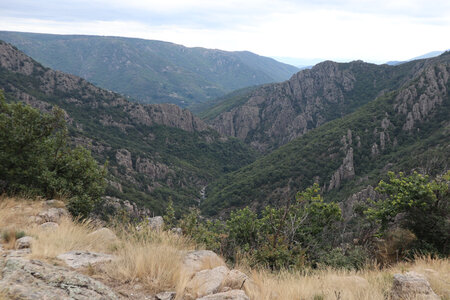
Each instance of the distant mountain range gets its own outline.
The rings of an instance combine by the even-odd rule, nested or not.
[[[0,39],[12,44],[25,53],[48,67],[79,76],[103,88],[126,95],[142,103],[173,103],[186,107],[194,103],[205,102],[214,99],[234,90],[249,86],[286,80],[300,69],[267,57],[263,57],[247,51],[231,52],[201,48],[190,48],[175,44],[161,41],[117,37],[43,34],[1,31]]]
[[[406,61],[390,61],[386,62],[386,64],[391,65],[398,65],[407,62],[421,59],[425,59],[435,57],[440,55],[446,51],[433,51],[428,53],[427,53],[410,59]]]

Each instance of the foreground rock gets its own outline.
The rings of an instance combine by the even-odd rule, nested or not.
[[[231,291],[214,294],[199,298],[196,300],[250,300],[250,298],[241,290],[231,290]]]
[[[205,270],[196,273],[192,279],[188,283],[186,287],[187,293],[195,298],[217,293],[222,285],[222,283],[230,271],[225,266],[220,266],[213,269]]]
[[[46,222],[38,226],[41,228],[45,230],[49,230],[49,231],[58,229],[59,225],[58,223],[52,222]]]
[[[171,300],[175,299],[176,295],[176,293],[174,292],[163,292],[161,293],[160,293],[155,296],[157,300]]]
[[[107,228],[103,227],[87,235],[90,237],[94,239],[99,242],[114,243],[118,241],[118,239],[115,233],[111,230]]]
[[[28,260],[20,258],[8,258],[1,271],[0,287],[13,299],[36,299],[57,300],[80,299],[106,300],[107,299],[119,299],[115,293],[109,288],[101,283],[89,277],[64,268],[50,265],[37,260]]]
[[[25,237],[19,238],[20,239],[16,240],[15,247],[17,249],[21,249],[30,248],[32,243],[34,239],[32,237],[28,236],[23,236]]]
[[[41,212],[38,216],[45,220],[47,222],[53,222],[58,223],[62,217],[68,216],[68,212],[65,209],[61,208],[55,208],[53,207]]]
[[[91,252],[85,251],[71,251],[66,253],[58,255],[57,258],[65,262],[69,266],[76,269],[78,268],[85,267],[96,264],[109,262],[113,260],[114,256],[108,254]]]
[[[148,226],[153,230],[160,231],[162,230],[164,226],[164,222],[163,217],[159,216],[155,216],[157,217],[149,217],[148,220]]]
[[[231,270],[226,276],[222,285],[231,289],[241,289],[244,287],[244,283],[249,280],[248,276],[242,272],[238,270]]]
[[[213,266],[223,265],[224,263],[222,259],[218,255],[212,251],[208,250],[196,250],[194,251],[190,251],[186,253],[183,260],[183,264],[186,271],[191,273],[195,273],[203,269],[209,268]]]
[[[421,274],[414,272],[408,272],[404,274],[394,274],[394,280],[391,295],[393,300],[406,300],[410,299],[421,300],[439,300],[440,298],[435,294],[426,278]]]

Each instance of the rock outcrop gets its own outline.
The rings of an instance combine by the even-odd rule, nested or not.
[[[97,264],[109,262],[113,260],[114,256],[108,254],[91,252],[85,251],[71,251],[58,255],[57,258],[65,262],[69,266],[76,269],[79,268]]]
[[[95,300],[118,299],[120,298],[108,287],[92,278],[70,270],[66,268],[54,266],[37,260],[29,260],[22,258],[8,258],[0,271],[0,286],[4,292],[13,299],[41,299],[56,300],[89,299]]]
[[[441,298],[435,294],[425,276],[421,274],[414,272],[408,272],[404,274],[395,274],[394,277],[393,288],[392,286],[391,296],[393,300],[406,300],[410,299],[425,300],[438,300]]]

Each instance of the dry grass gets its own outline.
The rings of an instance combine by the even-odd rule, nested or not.
[[[122,242],[120,246],[114,254],[118,256],[117,260],[107,266],[105,270],[110,277],[125,281],[140,282],[149,290],[154,292],[177,288],[181,293],[188,279],[188,275],[182,271],[182,252],[194,248],[195,245],[187,239],[170,232],[156,232],[149,229],[143,229],[139,231],[132,228],[121,234],[120,234]]]
[[[393,274],[411,271],[415,271],[425,275],[429,281],[434,291],[443,299],[450,299],[450,260],[441,259],[419,258],[413,263],[403,263],[389,269],[379,270],[372,268],[359,272],[348,271],[325,270],[306,272],[291,272],[285,271],[274,274],[266,270],[254,271],[252,275],[253,283],[246,285],[246,291],[251,299],[271,300],[276,299],[309,299],[313,300],[317,299],[382,300],[388,299],[389,291],[391,289]]]
[[[149,293],[175,289],[180,300],[191,275],[183,271],[181,255],[184,251],[195,249],[196,245],[184,237],[168,232],[156,232],[149,229],[137,230],[132,227],[116,227],[116,231],[119,241],[102,240],[89,234],[97,228],[90,222],[74,222],[69,218],[62,219],[57,230],[44,230],[28,221],[30,217],[36,215],[45,208],[42,202],[12,198],[0,197],[0,232],[17,232],[24,231],[35,238],[30,257],[52,261],[59,254],[73,250],[85,250],[114,254],[118,258],[111,263],[101,267],[101,271],[92,268],[85,271],[98,278],[102,278],[109,282],[140,283]],[[391,287],[393,274],[409,271],[415,271],[427,277],[433,289],[442,299],[450,300],[450,263],[449,259],[439,260],[421,258],[412,263],[402,263],[388,269],[379,270],[371,266],[360,272],[328,270],[295,272],[282,271],[275,274],[265,270],[252,270],[244,265],[240,269],[251,276],[252,280],[245,285],[246,291],[250,298],[259,300],[292,299],[318,300],[323,299],[369,300],[388,299],[388,293]],[[205,261],[204,268],[212,268],[224,264],[224,261]],[[5,294],[0,291],[0,300],[7,299]],[[13,247],[13,242],[8,246]]]

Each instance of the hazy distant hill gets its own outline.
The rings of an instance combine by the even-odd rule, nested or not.
[[[25,102],[43,111],[49,111],[55,104],[65,110],[72,141],[91,149],[93,155],[100,162],[109,161],[109,186],[106,192],[112,196],[134,201],[143,206],[149,207],[156,213],[160,213],[170,195],[177,205],[187,206],[196,204],[202,188],[220,175],[236,169],[254,160],[255,155],[248,147],[236,139],[223,137],[187,110],[172,104],[140,104],[130,102],[118,94],[98,88],[82,78],[47,68],[33,60],[11,45],[0,41],[0,89],[4,90],[7,100]]]
[[[374,184],[390,170],[410,172],[413,168],[428,174],[438,174],[450,167],[450,51],[432,59],[417,61],[391,68],[408,68],[397,72],[404,77],[390,76],[387,67],[364,85],[368,92],[373,91],[374,83],[381,84],[385,80],[394,80],[385,87],[399,86],[392,91],[384,91],[375,99],[364,100],[366,104],[347,115],[313,129],[251,164],[229,174],[209,185],[207,191],[207,199],[203,203],[204,211],[210,213],[247,205],[259,208],[268,203],[282,203],[297,192],[316,182],[322,187],[327,199],[337,201],[344,201],[351,195],[370,185]],[[315,93],[325,92],[313,99],[331,96],[329,89],[315,89]],[[353,65],[339,66],[345,78],[345,70]],[[366,77],[372,74],[373,67],[367,66]],[[351,87],[351,77],[347,73],[347,87]],[[332,99],[344,99],[338,91]],[[330,62],[328,68],[339,67]],[[281,100],[277,107],[286,107]]]
[[[101,87],[129,96],[143,103],[160,103],[167,102],[187,106],[192,103],[203,102],[223,95],[230,91],[249,86],[286,80],[299,69],[247,51],[233,52],[201,48],[190,48],[175,44],[161,41],[116,37],[40,34],[2,31],[0,35],[0,39],[12,44],[30,56],[46,66],[82,77]]]
[[[391,65],[398,65],[407,62],[422,59],[432,58],[440,55],[446,51],[433,51],[428,53],[427,53],[410,59],[405,61],[390,61],[386,62],[386,64]]]

